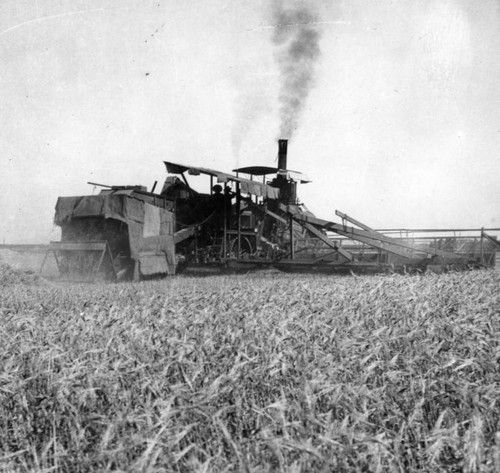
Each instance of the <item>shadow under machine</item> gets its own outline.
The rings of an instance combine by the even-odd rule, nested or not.
[[[360,272],[444,270],[494,266],[498,240],[483,229],[469,230],[398,229],[378,231],[337,210],[340,223],[315,217],[297,198],[298,187],[309,182],[305,175],[287,168],[287,140],[278,140],[278,166],[253,166],[235,169],[230,173],[179,163],[165,162],[168,174],[160,193],[155,193],[156,183],[151,192],[141,186],[104,186],[99,195],[58,198],[54,222],[61,227],[61,242],[51,242],[49,252],[55,257],[62,277],[70,279],[141,279],[174,274],[184,271],[205,271],[211,269],[254,269],[272,267],[288,271]],[[193,179],[205,180],[206,193],[194,189]]]

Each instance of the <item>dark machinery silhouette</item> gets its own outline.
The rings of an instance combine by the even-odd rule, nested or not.
[[[179,163],[165,162],[168,175],[160,192],[148,191],[142,186],[105,186],[98,196],[59,197],[56,208],[55,223],[62,228],[61,242],[52,242],[49,252],[55,256],[62,275],[71,278],[139,279],[175,274],[185,270],[203,270],[207,268],[243,270],[272,267],[287,271],[362,272],[401,271],[441,271],[494,266],[498,241],[482,229],[477,236],[457,236],[458,230],[407,230],[377,231],[342,212],[336,211],[341,223],[316,218],[297,198],[297,188],[310,181],[305,175],[287,168],[287,140],[278,140],[278,167],[256,166],[235,169],[230,173]],[[196,176],[207,181],[207,193],[199,192],[188,182]]]

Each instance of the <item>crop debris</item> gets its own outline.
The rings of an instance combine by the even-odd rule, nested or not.
[[[16,286],[22,284],[32,284],[37,285],[44,284],[46,281],[33,271],[13,267],[0,259],[0,287],[7,287]]]

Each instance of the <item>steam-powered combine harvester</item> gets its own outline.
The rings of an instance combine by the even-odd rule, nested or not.
[[[317,218],[297,199],[297,184],[310,182],[303,174],[287,169],[287,140],[279,140],[278,167],[255,166],[236,169],[230,174],[210,169],[165,161],[168,174],[160,194],[140,186],[104,186],[99,195],[59,198],[56,206],[55,223],[62,228],[61,242],[52,242],[49,250],[55,257],[62,276],[72,278],[92,278],[99,276],[111,279],[137,279],[178,273],[185,269],[227,268],[244,269],[272,267],[292,271],[327,271],[331,272],[354,271],[412,271],[460,269],[494,266],[498,241],[483,230],[476,236],[456,236],[455,231],[452,237],[441,234],[417,238],[402,230],[395,236],[375,230],[347,215],[337,211],[341,224]],[[189,184],[187,176],[205,176],[209,181],[208,193],[200,193]]]

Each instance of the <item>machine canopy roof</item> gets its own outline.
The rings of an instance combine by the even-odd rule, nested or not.
[[[271,199],[279,199],[279,189],[268,185],[251,180],[241,178],[230,174],[207,168],[189,166],[165,161],[167,172],[171,174],[182,174],[186,172],[191,175],[196,175],[205,174],[217,178],[217,182],[222,183],[231,182],[236,182],[240,183],[240,188],[242,192]]]
[[[309,178],[304,174],[297,171],[289,170],[281,170],[275,167],[261,166],[251,166],[234,169],[233,168],[233,172],[236,172],[248,174],[255,176],[262,176],[272,174],[277,174],[277,173],[285,175],[289,179],[294,181],[298,181],[302,183],[306,183],[311,182]]]
[[[279,169],[275,167],[263,166],[250,166],[248,167],[244,167],[236,169],[233,169],[233,172],[239,172],[243,173],[257,176],[261,176],[271,174],[276,174],[278,170]]]

